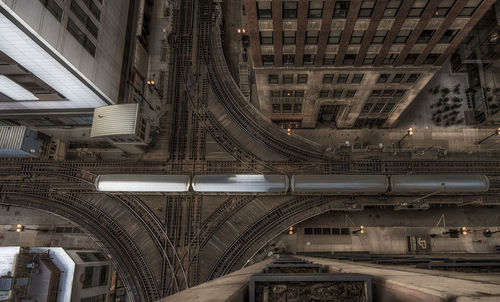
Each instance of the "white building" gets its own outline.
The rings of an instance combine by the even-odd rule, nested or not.
[[[100,251],[80,250],[66,250],[62,248],[38,248],[0,247],[0,280],[4,287],[0,289],[0,301],[10,298],[23,299],[22,301],[37,301],[42,302],[46,301],[69,302],[73,301],[86,302],[103,302],[110,301],[110,296],[114,281],[114,273],[110,262]],[[10,291],[4,288],[10,284]]]
[[[124,0],[0,0],[0,124],[21,124],[35,126],[68,125],[91,125],[93,108],[120,102],[128,74],[121,69],[130,57],[127,41],[134,33],[127,32],[127,25],[135,16],[129,18],[130,3],[135,1]]]

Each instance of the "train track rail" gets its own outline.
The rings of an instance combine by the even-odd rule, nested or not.
[[[271,230],[276,226],[290,220],[292,217],[301,213],[311,212],[332,201],[347,199],[343,197],[319,197],[298,197],[275,208],[256,221],[251,225],[235,239],[220,257],[211,270],[207,280],[214,279],[228,273],[234,264],[238,262],[246,251],[251,246],[265,234]]]
[[[156,280],[147,261],[132,239],[126,232],[113,218],[85,200],[72,194],[65,194],[47,185],[37,186],[32,184],[28,186],[10,185],[1,185],[0,190],[3,197],[0,204],[40,209],[66,218],[76,223],[89,234],[101,242],[113,257],[111,259],[124,281],[129,297],[132,301],[154,301],[161,297]]]
[[[247,102],[229,72],[223,51],[219,26],[216,18],[213,14],[212,2],[207,0],[200,0],[200,9],[204,15],[201,19],[204,25],[200,31],[201,41],[208,48],[204,51],[205,55],[205,61],[212,89],[220,102],[238,126],[245,130],[247,134],[257,142],[262,144],[279,154],[283,155],[291,160],[298,161],[309,161],[312,159],[321,159],[325,158],[318,145],[312,142],[305,142],[304,139],[298,137],[294,140],[302,143],[292,144],[289,136],[272,124]],[[315,145],[317,148],[310,147]]]

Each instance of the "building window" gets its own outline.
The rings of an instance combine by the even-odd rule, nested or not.
[[[300,84],[306,84],[308,79],[308,75],[306,74],[298,74],[297,79],[297,83]]]
[[[294,1],[284,1],[283,4],[283,19],[296,19],[297,17],[297,8],[298,2]]]
[[[415,83],[418,79],[420,76],[419,72],[414,74],[410,74],[407,80],[405,81],[408,83]]]
[[[391,82],[394,83],[400,83],[404,77],[405,74],[397,73],[399,74],[395,74]]]
[[[384,11],[383,16],[385,18],[394,18],[396,15],[398,11],[402,1],[388,1],[388,2]]]
[[[288,103],[283,103],[285,104],[282,104],[283,113],[291,113],[292,111],[292,104]]]
[[[373,65],[375,61],[377,54],[366,54],[364,59],[363,61],[363,65]]]
[[[61,22],[63,10],[57,3],[55,0],[40,0],[40,1],[55,18],[60,22]]]
[[[356,92],[356,90],[347,90],[346,95],[345,97],[348,98],[353,98],[355,96]]]
[[[409,53],[411,54],[408,54],[403,62],[404,65],[410,65],[414,64],[417,59],[419,55],[420,54],[415,54]]]
[[[381,95],[382,91],[380,90],[372,90],[371,95],[370,93],[370,97],[379,97]]]
[[[318,43],[319,31],[306,31],[305,44],[308,45],[316,44]]]
[[[294,93],[294,97],[298,97],[303,98],[304,96],[304,90],[295,90]]]
[[[260,32],[260,44],[263,45],[272,45],[273,43],[273,32]]]
[[[97,20],[100,20],[100,12],[101,14],[99,7],[93,2],[95,1],[87,0],[83,0],[82,2],[86,5]],[[100,0],[99,1],[102,5],[102,1]]]
[[[333,18],[346,18],[349,8],[349,1],[336,1],[333,15]]]
[[[365,31],[355,30],[352,33],[350,40],[350,44],[361,44]]]
[[[390,76],[390,74],[380,74],[380,75],[377,80],[377,83],[386,83]]]
[[[329,32],[328,43],[329,44],[339,44],[341,39],[342,31],[338,30],[332,30]]]
[[[296,104],[298,103],[294,104],[293,108],[293,112],[296,113],[302,113],[302,104]]]
[[[271,97],[280,97],[280,91],[278,90],[272,90],[271,93]]]
[[[320,90],[319,97],[322,98],[328,98],[329,94],[329,90]]]
[[[96,54],[96,46],[90,40],[78,27],[71,18],[68,18],[67,27],[68,32],[90,53],[94,58]]]
[[[482,1],[483,0],[469,0],[459,14],[460,17],[471,17],[475,11]]]
[[[281,105],[279,104],[272,104],[272,112],[275,113],[281,113]]]
[[[271,84],[278,84],[278,75],[276,74],[269,74],[268,77],[268,83]]]
[[[293,75],[289,74],[284,74],[283,77],[283,84],[289,84],[293,83]]]
[[[314,64],[315,60],[315,55],[313,54],[304,54],[303,57],[303,64],[306,65],[310,65]]]
[[[91,19],[79,5],[74,1],[73,2],[72,0],[70,9],[81,22],[88,30],[90,34],[96,38],[98,37],[98,30],[97,26],[93,23]]]
[[[428,2],[428,0],[415,0],[408,14],[408,17],[413,18],[419,18],[422,14]]]
[[[455,1],[456,0],[440,0],[438,3],[435,13],[433,17],[446,17],[452,6],[454,5]]]
[[[459,30],[446,30],[442,37],[441,38],[439,42],[440,43],[444,44],[447,43],[451,43],[451,42],[455,37],[458,34]]]
[[[109,272],[109,265],[106,265],[102,266],[86,266],[84,271],[84,275],[83,288],[89,288],[103,286],[107,284]]]
[[[283,65],[293,65],[295,62],[295,55],[293,54],[284,54],[283,56],[282,54],[282,59]]]
[[[423,30],[421,33],[421,34],[417,40],[416,43],[421,44],[425,44],[429,42],[433,35],[435,31],[433,30]]]
[[[423,64],[434,64],[436,60],[437,60],[440,55],[441,54],[431,54],[433,53],[429,54],[425,60],[424,60]]]
[[[347,82],[349,75],[350,74],[339,74],[337,79],[337,83],[347,83]]]
[[[380,113],[383,107],[384,107],[384,103],[376,103],[371,112],[374,113]]]
[[[399,97],[403,96],[406,92],[406,90],[402,89],[398,90],[396,90],[394,94],[395,97]]]
[[[81,298],[80,302],[105,302],[106,300],[106,294],[102,294],[98,295],[89,297]]]
[[[83,262],[100,262],[107,261],[107,259],[99,252],[77,252],[76,254],[78,255]]]
[[[310,1],[309,3],[308,18],[322,18],[323,7],[324,3],[323,1]]]
[[[354,74],[352,80],[351,84],[352,83],[361,83],[363,79],[364,75],[365,74]]]
[[[274,64],[274,55],[262,55],[262,61],[264,66],[269,66]]]
[[[395,61],[398,56],[398,54],[392,53],[391,54],[387,54],[384,59],[382,64],[387,65],[394,64]]]
[[[382,97],[389,97],[393,95],[394,94],[394,90],[392,89],[385,89],[387,90],[383,90],[382,93]]]
[[[323,59],[323,65],[334,65],[336,57],[336,55],[334,54],[325,54],[324,58]]]
[[[284,31],[283,34],[283,44],[286,45],[294,45],[296,42],[296,32],[294,31]]]
[[[366,103],[363,108],[362,111],[362,113],[369,113],[373,105],[372,103]]]
[[[257,3],[256,1],[257,7],[257,15],[259,19],[272,19],[272,10],[271,1],[258,1]]]
[[[402,44],[406,43],[412,31],[410,30],[400,30],[393,43],[396,44]]]
[[[373,38],[372,41],[373,44],[382,44],[384,41],[386,37],[388,31],[386,30],[377,30],[375,33]]]
[[[334,90],[333,92],[333,96],[331,97],[336,98],[341,98],[343,93],[343,90]]]
[[[358,18],[370,18],[372,15],[375,4],[375,1],[363,1],[360,8],[358,15]]]
[[[388,113],[394,108],[395,104],[393,103],[388,103],[385,107],[383,111],[383,113]]]
[[[332,83],[334,78],[334,74],[324,74],[322,82],[323,84]]]

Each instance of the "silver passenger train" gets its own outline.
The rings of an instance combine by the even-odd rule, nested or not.
[[[368,195],[418,193],[448,194],[453,193],[476,193],[488,191],[490,183],[488,177],[484,175],[397,175],[390,176],[380,175],[294,175],[290,177],[286,175],[232,174],[200,175],[192,177],[185,175],[155,175],[133,174],[109,174],[98,176],[95,181],[95,186],[98,191],[113,192],[175,193],[194,192],[209,194],[261,193],[272,194],[311,194],[342,195],[363,194]]]

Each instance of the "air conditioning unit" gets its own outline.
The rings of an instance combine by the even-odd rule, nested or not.
[[[24,126],[0,126],[0,157],[39,157],[44,143],[37,131],[34,131]]]
[[[119,105],[113,105],[96,108],[94,112],[93,122],[91,132],[91,138],[105,138],[117,147],[128,153],[134,154],[143,153],[150,140],[150,126],[149,121],[142,117],[139,104],[121,104]]]

